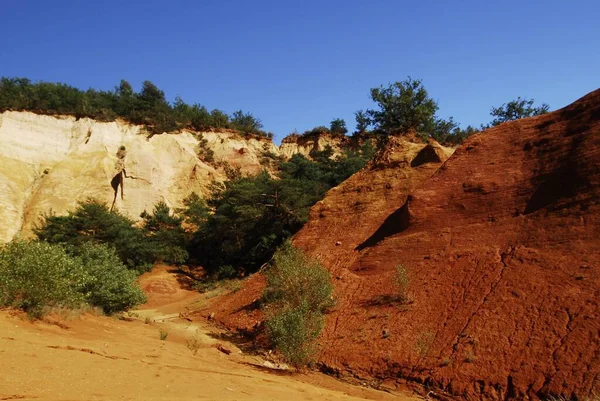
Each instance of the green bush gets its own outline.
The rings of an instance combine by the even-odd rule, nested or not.
[[[33,230],[38,238],[43,241],[62,244],[72,247],[77,247],[87,242],[96,244],[101,243],[109,245],[115,248],[122,262],[130,268],[141,272],[148,271],[157,257],[157,249],[153,246],[152,242],[147,240],[142,231],[136,228],[133,221],[127,217],[115,211],[110,211],[106,204],[89,199],[80,203],[74,211],[70,211],[66,216],[58,216],[51,214],[43,216],[41,223]]]
[[[263,294],[264,308],[267,317],[266,322],[267,335],[272,344],[281,354],[286,361],[298,367],[306,364],[312,359],[316,350],[316,340],[321,334],[324,324],[323,312],[333,305],[332,293],[333,288],[328,271],[317,261],[307,256],[301,250],[294,248],[288,240],[275,254],[272,264],[266,273],[267,279],[267,286]]]
[[[78,307],[86,303],[103,308],[106,313],[121,311],[146,301],[145,296],[139,287],[135,284],[136,274],[125,267],[120,261],[113,250],[104,245],[93,245],[87,242],[80,247],[66,249],[60,245],[35,241],[31,242],[17,241],[5,245],[0,251],[0,305],[21,308],[34,317],[40,317],[50,308],[57,306],[71,308]]]
[[[146,298],[143,292],[136,283],[137,275],[134,271],[129,270],[120,260],[113,249],[105,245],[94,245],[87,243],[76,249],[76,254],[83,264],[85,271],[91,277],[83,289],[89,304],[103,308],[104,312],[108,314],[125,310],[145,302]]]
[[[197,136],[199,143],[196,152],[197,155],[200,160],[210,165],[215,164],[214,151],[208,146],[208,142],[200,132]]]
[[[303,302],[299,307],[284,309],[278,313],[271,316],[267,322],[267,333],[270,340],[274,347],[279,351],[286,361],[294,366],[299,367],[307,364],[313,357],[317,349],[314,341],[321,334],[324,324],[324,319],[322,314],[309,311],[307,302]]]
[[[86,299],[83,291],[90,281],[90,277],[85,270],[81,261],[68,255],[63,247],[42,242],[29,242],[17,241],[5,245],[0,251],[0,305],[23,309],[32,316],[39,317],[43,315],[48,307],[58,306],[69,307],[77,307],[85,303]]]

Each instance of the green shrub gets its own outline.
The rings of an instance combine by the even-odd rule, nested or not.
[[[324,319],[321,313],[314,311],[309,311],[308,302],[303,302],[299,307],[283,309],[278,313],[272,315],[267,322],[267,334],[274,347],[279,351],[286,361],[296,367],[303,366],[311,360],[316,350],[315,339],[319,337],[324,326]]]
[[[77,254],[90,278],[83,291],[87,294],[87,301],[92,305],[100,307],[108,314],[128,309],[134,306],[145,302],[146,298],[143,292],[136,283],[137,275],[134,271],[129,270],[120,260],[113,249],[105,245],[94,245],[86,243],[76,250]]]
[[[90,277],[86,272],[81,261],[68,255],[63,247],[41,242],[29,242],[17,241],[5,245],[0,251],[0,305],[19,308],[24,310],[34,317],[41,317],[49,307],[59,306],[75,308],[85,303],[86,299],[83,291],[90,281]]]
[[[159,338],[161,341],[165,341],[167,338],[169,333],[168,331],[161,328],[160,330],[159,328]]]
[[[5,245],[0,251],[0,305],[21,308],[34,317],[40,317],[50,308],[56,307],[77,308],[87,303],[93,306],[101,307],[106,313],[121,311],[145,301],[145,296],[139,287],[135,285],[136,273],[125,268],[113,250],[104,245],[100,246],[85,243],[81,247],[66,249],[60,245],[37,241],[31,242],[17,241]]]
[[[197,136],[199,142],[197,148],[196,153],[198,158],[202,161],[210,165],[213,165],[215,161],[214,155],[214,151],[208,146],[208,142],[200,132]]]
[[[115,248],[122,262],[127,266],[140,272],[148,271],[157,257],[157,250],[151,242],[147,240],[142,231],[136,228],[133,221],[127,217],[115,211],[110,211],[107,205],[92,199],[87,200],[79,203],[77,208],[64,216],[58,216],[51,214],[43,216],[41,223],[33,230],[39,239],[46,242],[63,244],[70,247],[77,247],[87,242],[96,244],[101,243],[109,245]]]
[[[267,318],[266,323],[267,335],[272,344],[281,354],[286,361],[298,367],[310,362],[316,350],[316,340],[321,333],[324,325],[323,312],[333,305],[332,294],[333,288],[328,271],[317,261],[308,257],[300,250],[294,248],[288,240],[274,255],[274,262],[267,271],[267,286],[263,294],[264,308]]]
[[[290,241],[286,241],[273,256],[273,265],[266,271],[267,281],[267,286],[264,293],[265,300],[270,303],[294,307],[298,307],[307,301],[310,309],[322,312],[333,305],[331,297],[333,290],[333,286],[331,282],[329,272],[315,259],[307,256],[303,251],[294,247]]]

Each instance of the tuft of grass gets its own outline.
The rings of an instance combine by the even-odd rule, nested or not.
[[[420,357],[426,356],[430,349],[433,343],[435,337],[434,333],[429,331],[425,331],[420,333],[415,344],[415,350]]]
[[[167,338],[169,333],[168,331],[161,328],[160,330],[159,328],[159,337],[161,341],[165,341]]]
[[[410,279],[408,271],[406,267],[402,264],[398,264],[395,268],[395,273],[393,279],[394,284],[396,288],[396,294],[399,301],[403,303],[408,302],[410,299],[409,295]]]
[[[188,338],[186,344],[188,349],[195,355],[196,355],[202,344],[201,340],[197,331],[197,333],[194,337]]]
[[[234,279],[230,280],[225,284],[226,289],[234,293],[238,292],[242,288],[242,284],[240,280]]]
[[[465,353],[465,362],[470,363],[474,362],[477,358],[473,350],[472,349],[468,349]]]

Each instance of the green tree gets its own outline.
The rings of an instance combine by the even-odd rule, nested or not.
[[[356,127],[356,132],[358,133],[362,133],[366,132],[369,126],[371,125],[371,121],[367,113],[368,112],[362,111],[364,110],[360,110],[356,112],[355,113],[355,119],[357,124]]]
[[[212,126],[212,118],[211,114],[206,107],[199,104],[194,104],[191,109],[191,127],[198,131],[202,131],[208,129]]]
[[[331,133],[345,135],[348,131],[346,127],[346,123],[344,119],[337,118],[333,120],[332,120],[330,124],[330,129]]]
[[[33,230],[40,240],[58,244],[62,244],[68,247],[78,247],[87,242],[95,244],[106,244],[114,248],[122,261],[127,266],[140,272],[148,271],[156,258],[156,251],[151,243],[146,239],[141,230],[137,229],[131,219],[115,211],[109,211],[107,205],[94,200],[90,199],[79,203],[76,209],[68,212],[67,216],[59,216],[52,214],[44,215],[39,225]]]
[[[397,132],[406,132],[413,130],[422,134],[429,134],[435,129],[435,114],[438,109],[437,103],[429,96],[427,91],[422,84],[421,80],[414,80],[408,76],[407,80],[400,82],[396,82],[385,87],[375,88],[371,89],[371,94],[372,100],[378,104],[379,110],[368,109],[366,113],[372,121],[376,128],[390,133]]]
[[[221,110],[215,109],[213,110],[212,110],[210,114],[211,122],[211,127],[218,128],[228,128],[230,124],[229,123],[229,116]]]
[[[183,200],[183,208],[178,209],[177,213],[183,217],[185,223],[197,230],[199,228],[205,224],[209,216],[209,209],[205,201],[197,193],[193,192]]]
[[[269,259],[275,249],[281,242],[299,229],[303,223],[299,215],[301,189],[284,185],[281,181],[272,179],[266,172],[253,177],[240,177],[227,182],[221,187],[215,187],[212,195],[208,200],[208,204],[214,211],[197,232],[193,241],[192,255],[211,273],[216,275],[222,267],[232,266],[236,269],[254,271]]]
[[[138,99],[135,95],[133,88],[129,82],[123,79],[122,79],[119,84],[115,89],[116,99],[115,107],[115,111],[118,115],[131,121],[135,116],[135,111],[139,108],[138,104]]]
[[[182,224],[184,218],[173,213],[164,201],[160,201],[155,206],[151,215],[145,211],[140,216],[143,220],[142,231],[152,247],[154,251],[154,259],[175,264],[182,264],[186,262],[188,255],[186,250],[187,244],[187,236]]]
[[[82,90],[60,83],[39,82],[33,83],[27,78],[10,78],[2,77],[0,81],[0,112],[7,110],[28,110],[44,114],[68,114],[78,117],[88,117],[103,121],[114,121],[118,116],[132,123],[145,125],[148,132],[153,135],[185,128],[191,128],[199,130],[230,128],[232,124],[227,114],[216,109],[209,113],[205,107],[198,104],[188,105],[178,96],[172,106],[166,99],[165,93],[150,81],[144,81],[140,92],[136,94],[129,82],[123,80],[111,91],[99,91],[94,89]],[[244,132],[254,132],[272,138],[272,134],[262,132],[262,123],[249,113],[239,112],[236,116],[236,128]]]
[[[517,99],[504,104],[499,107],[493,107],[490,113],[494,118],[488,125],[482,126],[482,129],[486,129],[492,126],[496,126],[505,122],[538,115],[544,114],[549,111],[549,105],[544,103],[540,106],[534,107],[534,99],[527,99],[519,97]]]
[[[231,124],[233,128],[238,130],[244,133],[259,133],[263,126],[262,122],[258,119],[254,117],[251,113],[245,113],[241,110],[239,110],[234,112],[231,118]]]

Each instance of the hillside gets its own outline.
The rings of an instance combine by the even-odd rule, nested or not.
[[[0,218],[3,222],[0,232],[0,242],[8,241],[21,232],[27,236],[41,214],[51,212],[62,214],[76,206],[77,202],[92,197],[111,204],[114,196],[110,181],[117,172],[117,152],[121,146],[125,146],[127,153],[124,166],[128,175],[135,177],[124,181],[124,201],[117,197],[116,207],[136,219],[144,209],[151,210],[154,204],[162,200],[172,207],[180,207],[182,200],[192,192],[206,193],[208,185],[214,180],[225,180],[224,162],[249,174],[258,172],[265,168],[265,155],[290,157],[296,153],[308,154],[313,148],[322,149],[327,143],[337,147],[338,140],[329,138],[317,138],[297,144],[294,140],[286,142],[282,150],[268,139],[255,136],[244,136],[231,130],[205,132],[201,133],[208,149],[213,150],[215,162],[208,164],[197,157],[199,134],[188,130],[177,134],[146,135],[143,127],[121,121],[111,122],[100,122],[87,118],[77,119],[71,116],[48,116],[25,112],[6,111],[0,114]]]
[[[535,399],[555,395],[583,397],[600,388],[600,215],[600,89],[565,108],[548,114],[507,123],[470,138],[439,168],[445,157],[435,145],[413,151],[414,144],[402,143],[392,146],[384,157],[328,193],[327,197],[311,209],[311,221],[294,237],[294,244],[321,260],[330,271],[335,284],[337,305],[327,318],[319,361],[323,369],[334,374],[373,378],[385,382],[406,379],[437,388],[441,392],[470,399]],[[234,328],[251,331],[260,326],[261,312],[252,306],[262,293],[263,279],[257,275],[239,293],[215,300],[213,306],[217,319]],[[397,266],[403,264],[409,275],[408,302],[398,302],[394,278]]]
[[[250,355],[225,339],[221,330],[209,327],[205,322],[191,322],[182,315],[204,303],[205,295],[181,288],[176,275],[167,266],[157,266],[154,271],[141,277],[140,281],[148,296],[149,302],[120,319],[88,313],[78,316],[77,312],[65,311],[34,322],[14,311],[0,310],[0,352],[4,364],[0,384],[0,400],[117,400],[121,399],[147,401],[184,400],[344,400],[351,401],[368,400],[381,401],[394,400],[417,401],[416,397],[401,393],[389,393],[347,384],[318,373],[293,374],[256,355]],[[160,332],[168,333],[162,342],[159,336]]]

